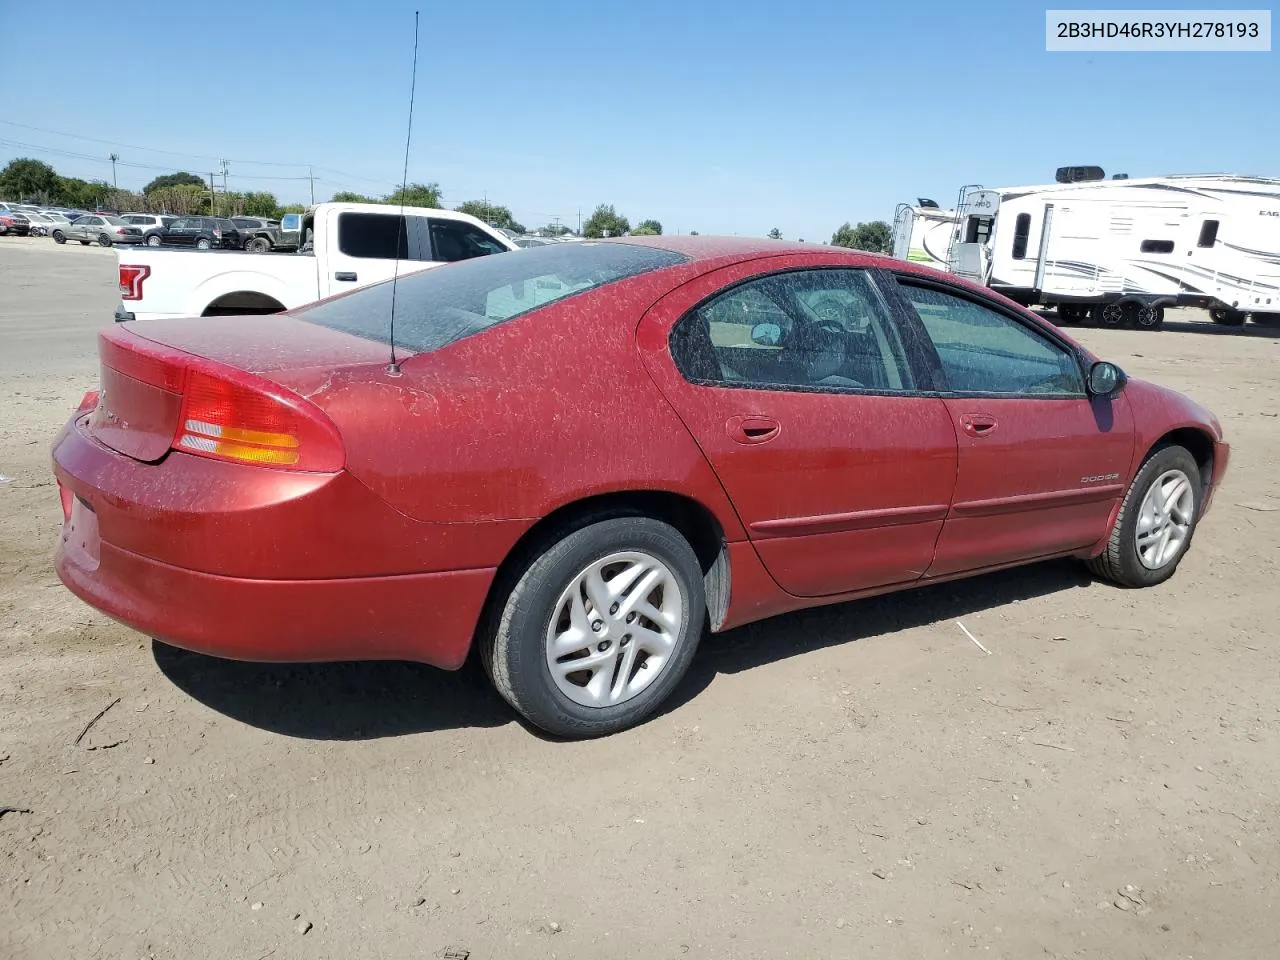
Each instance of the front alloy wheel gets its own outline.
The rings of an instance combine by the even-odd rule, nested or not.
[[[1203,487],[1199,465],[1186,448],[1170,445],[1156,450],[1144,463],[1127,492],[1105,548],[1101,554],[1088,562],[1091,571],[1098,576],[1123,586],[1136,587],[1153,586],[1171,577],[1190,546],[1198,521]]]

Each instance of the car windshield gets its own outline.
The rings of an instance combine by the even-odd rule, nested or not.
[[[685,255],[657,248],[629,244],[583,242],[510,251],[427,269],[400,279],[396,288],[396,343],[416,352],[435,350],[544,305],[638,274],[686,262]],[[295,317],[368,339],[389,343],[392,283],[388,281],[296,311]]]

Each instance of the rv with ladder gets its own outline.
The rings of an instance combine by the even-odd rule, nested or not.
[[[951,214],[951,226],[943,269],[986,285],[1020,303],[1056,308],[1060,321],[1073,324],[1090,319],[1104,326],[1160,327],[1166,306],[1205,307],[1216,324],[1239,326],[1248,320],[1280,320],[1280,179],[1222,174],[1133,178],[1119,174],[1108,181],[1099,167],[1067,167],[1058,169],[1055,184],[986,189],[974,184],[962,188],[954,212],[900,207],[897,236],[914,236],[918,223]],[[895,246],[895,256],[910,260],[911,245]]]

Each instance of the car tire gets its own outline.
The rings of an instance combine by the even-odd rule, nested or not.
[[[65,234],[60,230],[55,230],[52,235],[54,242],[58,244],[65,244],[66,240]]]
[[[583,739],[613,734],[641,723],[659,708],[687,672],[705,626],[705,600],[701,568],[691,545],[669,524],[644,516],[620,516],[591,522],[569,531],[508,576],[509,590],[497,589],[481,634],[480,654],[486,671],[499,694],[532,725],[556,737]],[[587,596],[591,579],[608,595],[599,599],[612,605],[601,612]],[[557,672],[556,666],[580,662],[582,670]],[[621,576],[627,581],[611,591],[609,584]]]
[[[162,240],[159,234],[151,234],[146,237],[145,244],[150,247],[158,247],[162,245]]]
[[[259,236],[251,239],[246,245],[246,249],[255,253],[268,253],[271,249],[271,243],[268,238]]]
[[[206,238],[200,238],[196,240],[195,245],[196,249],[203,250],[208,250],[212,247],[211,241]]]
[[[100,246],[104,247],[108,247],[112,246],[112,239],[107,234],[103,233],[98,236],[97,240]]]
[[[1175,444],[1156,448],[1143,464],[1126,494],[1103,552],[1086,563],[1095,576],[1125,587],[1150,587],[1169,579],[1190,547],[1199,518],[1203,489],[1199,466],[1188,450]]]

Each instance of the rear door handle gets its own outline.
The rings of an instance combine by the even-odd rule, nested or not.
[[[334,275],[335,280],[340,281],[353,282],[357,281],[357,272],[338,271]]]
[[[994,416],[987,414],[977,413],[973,414],[965,414],[960,417],[961,426],[967,434],[977,437],[987,436],[994,432],[998,426],[998,422]]]
[[[780,433],[780,423],[773,418],[757,415],[733,416],[726,424],[726,430],[731,439],[739,443],[748,444],[753,444],[765,442],[774,438]]]

